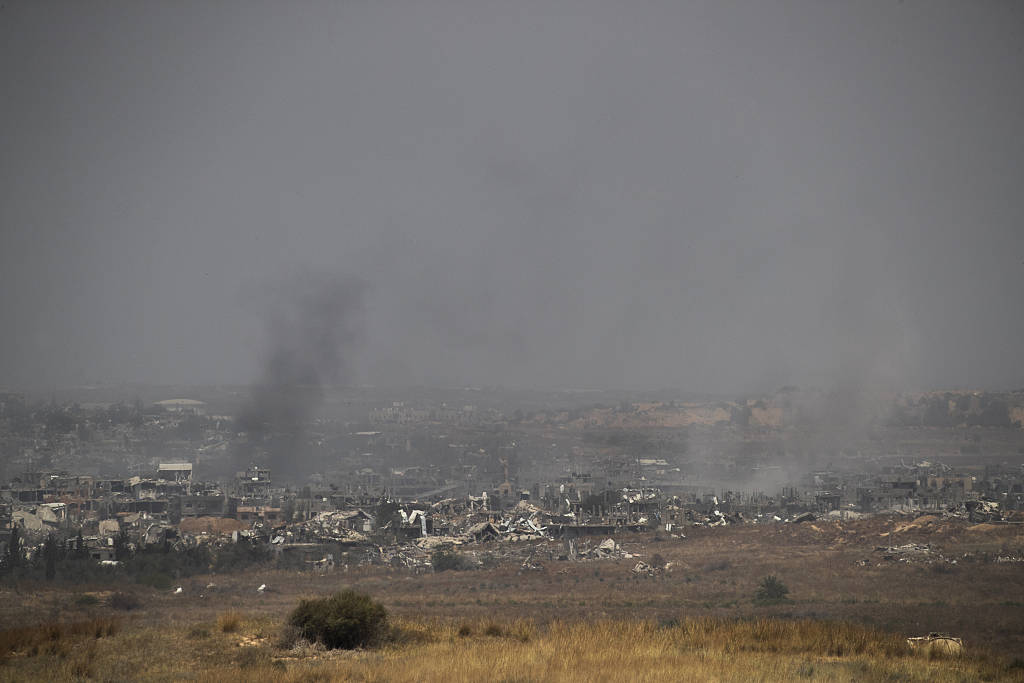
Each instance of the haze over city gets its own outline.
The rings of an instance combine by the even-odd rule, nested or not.
[[[1024,681],[1024,50],[1024,0],[200,0],[0,0],[0,680],[56,682],[205,680],[221,683],[547,681]]]
[[[0,288],[0,384],[33,390],[88,383],[246,383],[262,381],[276,342],[280,308],[298,281],[345,283],[354,290],[338,369],[327,379],[341,384],[679,388],[697,392],[770,391],[787,384],[827,386],[851,380],[892,388],[1014,388],[1024,382],[1019,349],[1024,330],[1019,293],[1024,290],[1024,193],[1020,193],[1024,5],[1011,2],[703,3],[485,2],[300,3],[6,3],[0,11]]]

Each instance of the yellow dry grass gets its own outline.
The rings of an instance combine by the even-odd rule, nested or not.
[[[232,611],[219,614],[217,621],[217,626],[219,630],[225,633],[232,633],[238,631],[241,625],[243,617],[240,613]]]
[[[376,650],[343,652],[307,647],[280,649],[271,644],[282,623],[264,618],[240,619],[235,633],[180,624],[170,628],[145,627],[79,643],[66,653],[21,653],[0,667],[0,680],[37,680],[72,681],[86,676],[101,680],[175,680],[183,677],[219,683],[262,681],[281,683],[304,681],[619,681],[768,681],[791,680],[830,681],[900,681],[1024,680],[1024,672],[970,647],[963,657],[938,659],[913,654],[901,636],[846,623],[805,620],[760,619],[748,621],[700,618],[665,624],[636,620],[538,623],[530,620],[397,620],[395,638],[390,645]]]

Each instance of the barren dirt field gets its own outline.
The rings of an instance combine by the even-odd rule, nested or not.
[[[245,680],[292,672],[304,681],[312,661],[333,663],[315,675],[324,680],[396,680],[505,678],[527,680],[584,680],[588,667],[561,669],[558,647],[545,659],[539,647],[568,637],[563,651],[589,639],[604,645],[582,648],[580,658],[600,660],[602,649],[632,648],[642,632],[644,642],[676,643],[688,627],[721,632],[721,624],[813,624],[835,635],[837,629],[864,629],[866,642],[890,643],[871,650],[831,645],[789,648],[752,636],[749,647],[705,645],[701,667],[720,657],[711,669],[688,669],[696,660],[673,664],[682,677],[730,680],[747,676],[734,666],[745,657],[781,657],[765,663],[762,680],[797,677],[826,680],[1018,680],[1024,678],[1024,525],[973,525],[959,520],[893,518],[854,521],[685,529],[686,538],[650,534],[615,536],[628,558],[580,561],[557,560],[562,543],[541,544],[534,556],[541,569],[521,569],[519,560],[507,559],[493,569],[414,574],[406,568],[354,567],[329,574],[271,571],[184,579],[179,594],[139,586],[38,584],[4,587],[0,603],[2,629],[115,618],[114,632],[80,642],[70,635],[63,646],[47,648],[8,640],[0,680],[91,677],[110,680],[200,678],[225,666],[232,670],[249,667]],[[323,595],[350,586],[381,601],[408,636],[380,651],[348,654],[287,650],[273,645],[288,613],[303,596]],[[956,663],[904,658],[891,644],[936,630],[963,638],[965,653]],[[775,575],[790,588],[789,601],[760,606],[752,599],[759,582],[767,575]],[[642,667],[619,675],[601,668],[607,680],[658,678],[667,664],[644,656]],[[114,590],[137,594],[141,606],[129,611],[113,609],[106,601]],[[649,561],[656,553],[670,566],[655,576],[633,574],[638,559]],[[502,555],[507,545],[464,546],[462,552]],[[476,651],[509,652],[511,647],[521,654],[504,665]],[[443,661],[466,668],[457,677],[438,668]],[[236,614],[241,626],[222,629],[225,614]],[[401,658],[406,669],[387,669],[388,656]],[[132,671],[116,664],[118,657],[134,663]],[[509,647],[493,648],[494,638],[507,639]],[[435,668],[410,669],[420,659]],[[139,658],[140,646],[151,655]]]

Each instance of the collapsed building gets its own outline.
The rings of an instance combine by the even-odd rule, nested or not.
[[[718,527],[737,524],[798,524],[822,517],[837,519],[890,512],[930,512],[975,523],[1003,523],[1024,501],[1024,473],[1018,468],[992,467],[979,474],[929,462],[895,466],[874,475],[815,471],[802,486],[783,488],[778,495],[727,490],[714,491],[696,485],[601,485],[601,478],[580,470],[555,480],[520,487],[503,456],[496,474],[502,482],[477,493],[457,494],[459,487],[430,467],[412,467],[382,475],[366,465],[353,472],[357,487],[317,484],[295,489],[276,483],[269,468],[253,465],[225,483],[195,480],[193,463],[161,462],[150,475],[110,478],[55,472],[26,472],[0,490],[0,543],[17,527],[29,553],[51,535],[81,538],[82,549],[96,562],[117,562],[119,542],[135,548],[162,546],[176,550],[211,544],[249,543],[266,545],[281,565],[323,572],[363,562],[429,568],[431,554],[440,548],[477,548],[542,544],[548,558],[584,560],[623,556],[614,539],[624,533],[656,531],[683,538],[687,527]],[[886,558],[930,558],[929,551],[892,545],[881,554]],[[542,557],[522,556],[523,569],[540,566]],[[664,469],[664,463],[652,458],[640,467]],[[658,569],[637,565],[637,573],[646,575]],[[401,483],[389,490],[386,483]],[[565,543],[559,552],[550,549]]]

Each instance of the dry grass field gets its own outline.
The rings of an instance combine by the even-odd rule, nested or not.
[[[844,623],[803,620],[729,620],[697,618],[662,624],[629,619],[538,623],[533,620],[395,620],[396,640],[378,649],[354,651],[328,651],[306,644],[287,648],[280,643],[281,620],[261,616],[236,622],[232,615],[229,629],[218,621],[163,626],[128,624],[122,629],[67,633],[55,640],[45,632],[23,652],[9,654],[0,672],[0,680],[195,680],[222,683],[250,681],[662,681],[666,680],[745,681],[809,680],[814,681],[969,681],[1024,680],[1024,669],[980,649],[956,658],[930,657],[910,652],[904,639],[895,634]]]
[[[617,537],[624,549],[648,560],[655,552],[672,564],[669,571],[654,577],[633,575],[634,559],[573,562],[541,559],[542,571],[524,571],[511,559],[494,569],[417,574],[403,568],[361,567],[324,576],[296,572],[264,571],[183,579],[181,595],[132,586],[47,584],[5,586],[0,597],[0,647],[3,651],[0,680],[267,680],[892,680],[1024,680],[1024,562],[997,560],[1024,555],[1024,530],[1017,526],[979,527],[957,521],[927,520],[914,526],[905,519],[876,519],[853,522],[687,529],[688,539],[643,535]],[[347,653],[278,646],[285,618],[301,597],[331,593],[344,585],[368,593],[388,607],[398,637],[380,649]],[[943,631],[965,639],[961,658],[935,660],[907,651],[904,638]],[[752,598],[759,581],[773,573],[791,589],[788,602],[759,605]],[[933,553],[920,562],[887,561],[877,547],[908,544],[930,545]],[[133,591],[141,607],[128,611],[112,609],[107,602],[114,591]],[[500,554],[500,546],[479,549]],[[939,554],[948,561],[927,563]]]

